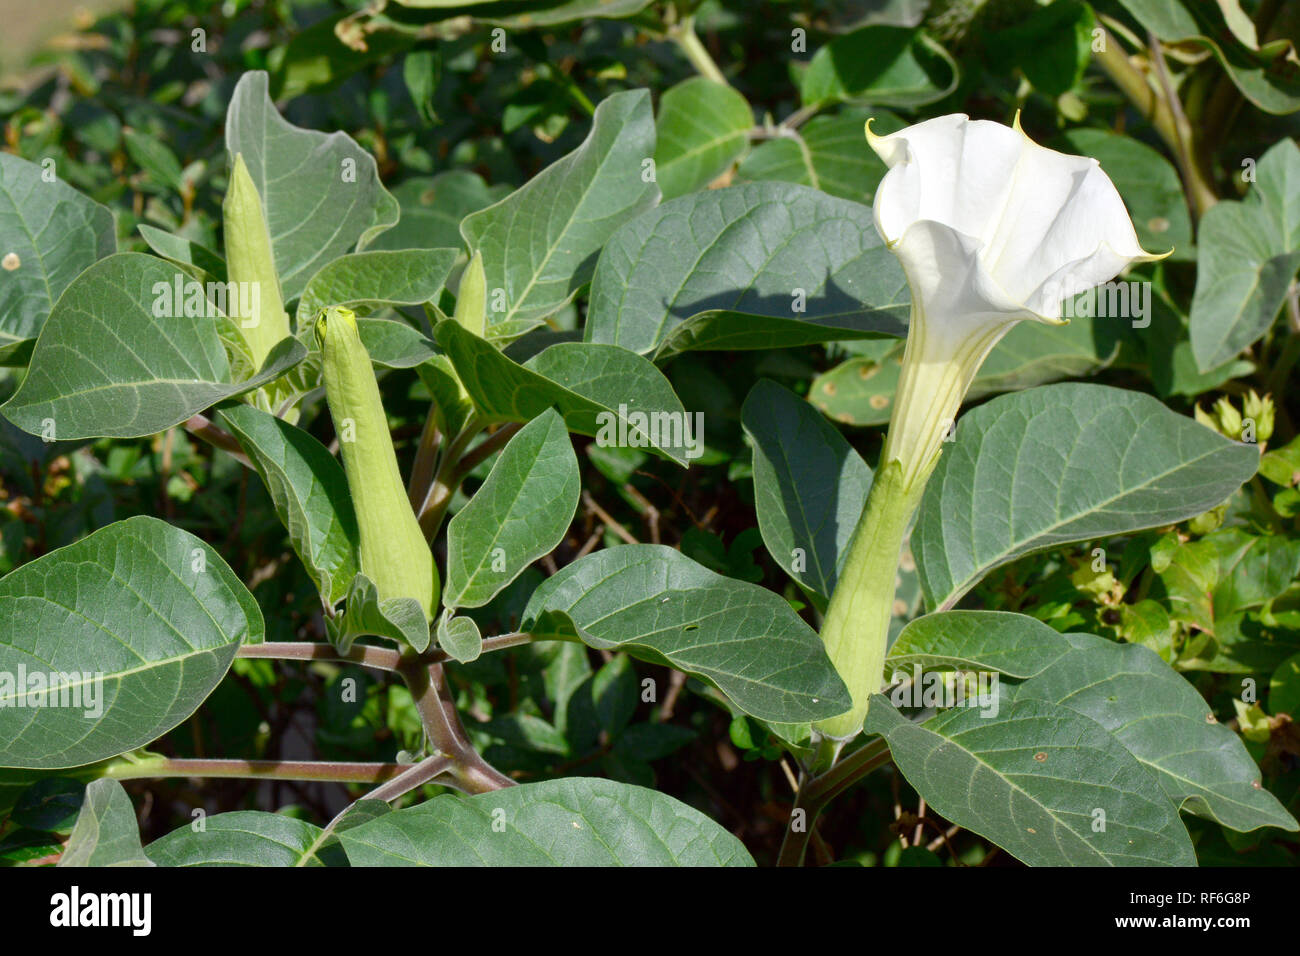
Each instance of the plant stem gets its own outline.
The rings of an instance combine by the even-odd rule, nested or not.
[[[1191,129],[1180,130],[1176,115],[1170,103],[1153,89],[1144,73],[1133,64],[1115,36],[1101,26],[1103,33],[1101,48],[1095,55],[1098,64],[1141,114],[1146,117],[1174,155],[1185,180],[1193,213],[1197,218],[1218,201],[1214,190],[1206,178],[1201,165],[1190,152]],[[1157,54],[1152,60],[1161,60],[1156,69],[1163,67],[1162,56]]]
[[[811,838],[816,820],[822,809],[832,800],[871,772],[889,761],[890,757],[887,745],[883,738],[877,738],[853,753],[824,773],[800,783],[794,810],[804,810],[803,829],[797,832],[792,825],[787,828],[778,857],[777,866],[796,867],[802,865],[808,843]],[[792,811],[791,823],[796,818]]]
[[[676,44],[698,73],[707,78],[723,85],[730,85],[722,72],[700,39],[694,28],[694,16],[687,16],[668,28],[667,35]]]
[[[394,778],[382,784],[362,798],[390,802],[427,783],[431,782],[441,774],[448,771],[452,765],[452,760],[445,755],[435,754],[413,765]]]
[[[268,643],[244,645],[237,650],[235,657],[249,659],[312,660],[356,663],[382,670],[397,672],[401,657],[397,651],[386,648],[356,644],[345,654],[340,653],[333,645],[326,643],[298,642],[268,642]]]
[[[229,454],[246,467],[253,469],[253,465],[234,436],[218,426],[202,414],[196,414],[183,423],[187,431],[216,448]]]
[[[821,633],[827,654],[852,695],[852,708],[841,716],[817,722],[814,727],[827,737],[844,741],[860,733],[870,695],[877,692],[881,685],[900,554],[909,523],[924,488],[928,471],[912,484],[905,483],[900,461],[891,460],[878,468],[864,510],[853,535],[841,575],[832,595]],[[828,756],[833,761],[837,745]]]
[[[454,479],[458,464],[472,441],[485,426],[484,422],[476,416],[470,419],[445,449],[427,494],[417,511],[421,528],[427,540],[431,543],[436,536],[447,508],[459,482]]]
[[[433,480],[437,455],[441,442],[441,434],[436,425],[436,405],[431,404],[423,429],[413,464],[408,485],[408,495],[412,508],[418,510],[421,504],[427,496]]]
[[[158,756],[146,758],[140,761],[119,763],[107,768],[102,775],[120,780],[129,779],[189,777],[222,778],[244,778],[289,781],[310,781],[356,783],[381,783],[397,777],[409,768],[405,765],[394,763],[256,760],[193,758],[171,758]]]
[[[447,691],[444,673],[441,664],[427,664],[417,656],[404,657],[398,671],[412,694],[426,734],[433,747],[452,761],[446,771],[455,781],[458,788],[472,794],[486,792],[514,785],[514,781],[494,768],[476,752],[462,726],[453,701]]]

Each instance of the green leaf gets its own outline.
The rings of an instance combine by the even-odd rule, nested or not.
[[[0,344],[2,350],[37,337],[59,296],[79,274],[98,260],[115,253],[117,245],[113,213],[59,180],[45,181],[43,167],[7,153],[0,153]]]
[[[245,587],[212,547],[185,531],[148,516],[137,516],[108,526],[67,547],[49,553],[0,578],[0,676],[0,728],[0,764],[11,767],[58,768],[78,766],[123,753],[151,742],[192,714],[227,672],[240,643],[259,643],[265,634],[261,611]],[[37,673],[61,706],[31,706]],[[27,687],[18,687],[20,669],[27,674]]]
[[[121,784],[114,779],[98,779],[87,785],[84,802],[71,835],[57,866],[64,867],[146,867],[155,865],[144,853],[133,805]]]
[[[1078,128],[1062,133],[1063,146],[1071,151],[1098,159],[1103,170],[1116,186],[1129,212],[1142,248],[1154,251],[1174,250],[1174,259],[1191,259],[1194,255],[1191,223],[1187,203],[1177,171],[1158,151],[1130,137],[1098,129]]]
[[[353,866],[750,866],[754,863],[742,843],[703,814],[665,794],[604,779],[573,777],[512,787],[467,798],[453,795],[441,795],[412,808],[400,810],[338,834]]]
[[[580,490],[580,476],[577,461],[563,418],[550,408],[514,435],[499,456],[484,484],[449,522],[446,585],[442,599],[448,608],[483,606],[530,564],[560,544],[576,512]]]
[[[145,852],[156,865],[169,867],[228,866],[290,867],[301,865],[323,865],[311,855],[324,831],[312,823],[280,814],[256,811],[233,811],[200,818],[203,829],[196,832],[193,823],[183,826],[150,843]]]
[[[1236,18],[1227,16],[1232,4],[1201,2],[1180,3],[1175,0],[1120,0],[1123,5],[1143,27],[1167,43],[1191,42],[1208,48],[1242,94],[1256,106],[1268,113],[1285,114],[1300,110],[1300,81],[1297,77],[1297,55],[1293,40],[1281,37],[1260,47],[1252,23],[1238,6]]]
[[[1115,357],[1118,347],[1114,318],[1075,315],[1064,328],[1040,322],[1020,322],[997,344],[981,366],[967,394],[968,400],[1003,391],[1017,391],[1060,379],[1086,376],[1105,366]]]
[[[1243,202],[1227,200],[1215,204],[1200,220],[1198,269],[1190,316],[1191,343],[1198,367],[1203,373],[1228,361],[1267,333],[1282,306],[1291,282],[1300,266],[1300,207],[1292,201],[1300,190],[1300,146],[1285,138],[1263,155],[1256,170],[1256,182]]]
[[[1216,532],[1202,540],[1212,543],[1218,553],[1218,582],[1213,595],[1214,618],[1224,618],[1242,610],[1260,607],[1283,593],[1300,574],[1300,540],[1280,535],[1255,536],[1241,528],[1233,527]]]
[[[624,650],[641,659],[685,671],[716,685],[742,710],[760,719],[793,723],[835,716],[850,708],[850,699],[817,634],[777,594],[758,586],[718,575],[670,548],[656,545],[625,545],[591,554],[563,568],[537,587],[523,612],[521,629],[542,636],[577,639],[595,648]]]
[[[1068,708],[1039,700],[1017,700],[1001,708],[996,718],[972,707],[955,707],[919,725],[907,720],[880,694],[871,698],[866,730],[886,737],[894,760],[905,778],[941,817],[987,838],[1029,866],[1193,866],[1195,857],[1190,838],[1155,774],[1098,724]],[[1104,829],[1094,825],[1104,812]]]
[[[815,54],[802,78],[801,93],[804,105],[821,105],[847,100],[869,102],[877,106],[913,108],[942,99],[957,87],[957,65],[943,47],[919,30],[884,24],[872,24],[836,38]]]
[[[808,403],[776,383],[762,379],[750,392],[742,408],[742,424],[753,446],[754,490],[758,524],[768,551],[783,569],[802,585],[829,599],[871,485],[871,470],[845,439]]]
[[[908,124],[888,111],[851,109],[837,115],[815,117],[798,129],[797,133],[768,140],[750,152],[737,171],[741,180],[776,180],[805,185],[843,199],[869,204],[879,183],[888,169],[883,162],[866,144],[864,126],[866,118],[873,118],[873,130],[878,136],[896,132]]]
[[[674,86],[662,95],[656,127],[655,166],[657,179],[664,198],[668,199],[705,187],[725,171],[745,151],[749,132],[754,124],[751,108],[743,96],[731,86],[697,75]]]
[[[280,116],[268,95],[268,75],[263,71],[249,71],[241,76],[229,104],[225,126],[226,147],[231,157],[241,153],[263,203],[277,269],[286,301],[297,297],[323,265],[356,248],[364,248],[373,237],[397,222],[400,211],[396,201],[381,184],[374,158],[343,132],[327,134],[294,126]]]
[[[439,345],[446,351],[479,412],[489,422],[528,422],[552,407],[561,414],[569,431],[599,438],[606,429],[626,438],[630,447],[655,448],[682,465],[697,455],[702,438],[696,430],[686,435],[687,415],[667,378],[650,361],[621,347],[586,343],[556,343],[519,366],[492,345],[451,322],[440,322],[434,332]],[[681,428],[651,428],[654,421],[682,424]]]
[[[437,631],[438,646],[455,660],[461,663],[468,663],[478,658],[482,652],[482,637],[478,626],[471,617],[451,617],[450,609],[438,620]]]
[[[1287,714],[1295,718],[1300,716],[1300,654],[1294,654],[1276,668],[1270,678],[1268,706],[1269,712],[1275,714]]]
[[[194,241],[140,222],[137,229],[151,249],[158,255],[181,266],[190,267],[187,271],[195,278],[205,282],[210,278],[223,282],[227,280],[226,264],[218,254]]]
[[[489,325],[522,332],[565,305],[591,277],[596,253],[620,225],[655,205],[659,197],[658,186],[642,179],[642,161],[653,158],[654,130],[649,93],[641,89],[613,94],[598,105],[590,134],[576,150],[554,163],[505,199],[462,220],[461,231],[470,250],[482,252],[488,287]],[[505,293],[504,311],[496,310],[497,289]]]
[[[23,793],[15,802],[9,821],[14,825],[41,831],[70,833],[85,799],[86,784],[63,777],[44,777]]]
[[[672,200],[619,229],[602,250],[593,281],[585,334],[587,341],[620,345],[633,351],[669,354],[689,348],[731,349],[788,347],[879,334],[903,334],[909,298],[902,268],[878,237],[870,208],[791,183],[763,182],[695,193]]]
[[[1218,505],[1253,475],[1258,464],[1257,449],[1230,441],[1143,394],[1099,385],[1067,383],[1001,396],[965,414],[958,422],[954,442],[947,444],[924,495],[911,541],[929,608],[949,608],[991,569],[1026,554],[1071,542],[1091,540],[1184,520]]]
[[[1056,0],[1031,12],[1021,21],[998,30],[996,42],[989,44],[990,58],[1003,68],[1018,68],[1037,90],[1050,97],[1058,97],[1070,91],[1080,80],[1091,58],[1092,32],[1096,21],[1090,6],[1077,0]]]
[[[459,254],[458,249],[413,249],[398,251],[370,251],[342,256],[326,264],[308,281],[298,304],[296,321],[299,334],[310,327],[310,322],[323,307],[340,306],[366,312],[390,305],[416,305],[435,300],[444,285]]]
[[[324,603],[331,607],[344,597],[358,568],[359,535],[356,518],[342,466],[315,437],[287,422],[251,406],[237,405],[220,409],[220,418],[236,437],[262,477],[277,514],[287,530],[292,545],[318,589]]]
[[[419,331],[403,322],[391,320],[370,318],[357,320],[358,334],[369,355],[373,365],[385,368],[410,368],[419,366],[438,357],[434,344]]]
[[[293,99],[307,92],[322,93],[336,87],[344,80],[377,61],[390,60],[418,40],[414,35],[393,31],[379,30],[366,33],[363,50],[342,43],[334,28],[340,21],[355,16],[351,11],[345,10],[319,20],[306,28],[290,30],[288,44],[277,44],[269,51],[268,64],[271,71],[272,97],[280,102]]]
[[[400,219],[396,225],[380,234],[368,246],[372,250],[459,248],[463,243],[459,225],[465,217],[494,203],[510,193],[508,185],[500,184],[489,187],[478,174],[465,170],[451,170],[432,177],[419,177],[406,180],[393,189],[392,194],[401,207]]]
[[[180,162],[168,146],[157,138],[127,127],[123,129],[123,141],[130,159],[147,172],[157,184],[178,192],[184,189],[183,172]]]
[[[1120,644],[1088,634],[1065,635],[1071,650],[1042,672],[1016,689],[1015,701],[1040,700],[1064,706],[1096,721],[1122,743],[1137,759],[1155,771],[1170,798],[1181,808],[1243,832],[1267,825],[1294,831],[1300,827],[1270,792],[1260,785],[1259,772],[1238,735],[1218,722],[1197,690],[1147,647]]]
[[[122,253],[97,262],[79,276],[59,300],[35,347],[29,372],[18,392],[2,407],[6,418],[33,434],[47,433],[50,422],[59,440],[98,437],[139,437],[164,431],[212,405],[276,379],[306,355],[302,344],[285,338],[269,355],[265,367],[255,377],[234,384],[215,320],[204,316],[170,314],[174,288],[188,277],[166,261],[142,254]]]
[[[430,641],[430,627],[420,603],[414,598],[390,598],[381,600],[374,582],[359,571],[350,583],[345,599],[345,609],[342,615],[326,618],[327,635],[342,654],[347,652],[356,638],[362,636],[377,636],[391,640],[404,647],[408,645],[417,652],[426,651]]]
[[[890,649],[886,667],[895,670],[918,666],[926,670],[942,668],[995,671],[1013,678],[1029,678],[1041,673],[1069,651],[1070,646],[1066,639],[1047,624],[1026,615],[997,611],[947,611],[928,614],[907,623]]]

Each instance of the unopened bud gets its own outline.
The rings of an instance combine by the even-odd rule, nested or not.
[[[340,441],[341,455],[358,522],[361,571],[375,584],[379,599],[413,598],[421,605],[427,621],[431,621],[440,596],[440,581],[433,557],[403,485],[377,383],[368,353],[360,339],[354,313],[345,308],[328,308],[318,316],[315,331],[321,354],[327,403],[336,426],[350,419],[353,423],[352,441]]]

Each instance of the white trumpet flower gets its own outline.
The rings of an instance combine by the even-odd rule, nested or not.
[[[1134,262],[1162,258],[1143,251],[1120,195],[1095,159],[1058,153],[1032,142],[1016,122],[1013,127],[952,113],[879,137],[867,127],[868,142],[889,168],[875,194],[874,217],[878,233],[902,263],[913,295],[910,326],[884,461],[902,461],[907,484],[932,467],[942,441],[981,363],[1003,335],[1023,319],[1061,325],[1061,302],[1112,278]]]
[[[860,732],[870,696],[880,690],[899,553],[907,526],[971,382],[988,353],[1017,322],[1028,320],[1061,325],[1062,301],[1111,279],[1131,263],[1162,258],[1143,251],[1121,197],[1095,159],[1059,153],[1031,142],[1016,121],[1013,127],[953,114],[932,119],[883,137],[866,130],[869,144],[890,168],[875,191],[874,216],[878,233],[902,263],[912,293],[911,317],[891,422],[866,508],[861,516],[822,628],[823,643],[854,698],[853,710],[816,725],[824,737],[842,741]]]

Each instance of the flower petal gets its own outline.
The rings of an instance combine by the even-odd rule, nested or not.
[[[965,340],[987,327],[1010,326],[1023,319],[1046,319],[1051,317],[1037,315],[1008,294],[986,270],[977,254],[979,242],[941,222],[921,220],[911,224],[892,248],[902,264],[909,283],[916,312],[912,320],[925,322],[927,340],[942,342],[955,349]],[[936,354],[927,358],[938,360]]]
[[[1122,199],[1095,159],[1060,153],[1035,144],[1019,129],[953,114],[920,123],[881,138],[868,132],[869,143],[890,168],[877,190],[874,206],[877,227],[886,242],[895,243],[913,224],[923,220],[937,221],[975,241],[967,252],[978,257],[990,277],[1005,295],[1040,317],[1059,317],[1061,300],[1112,278],[1132,261],[1160,258],[1142,250]]]

